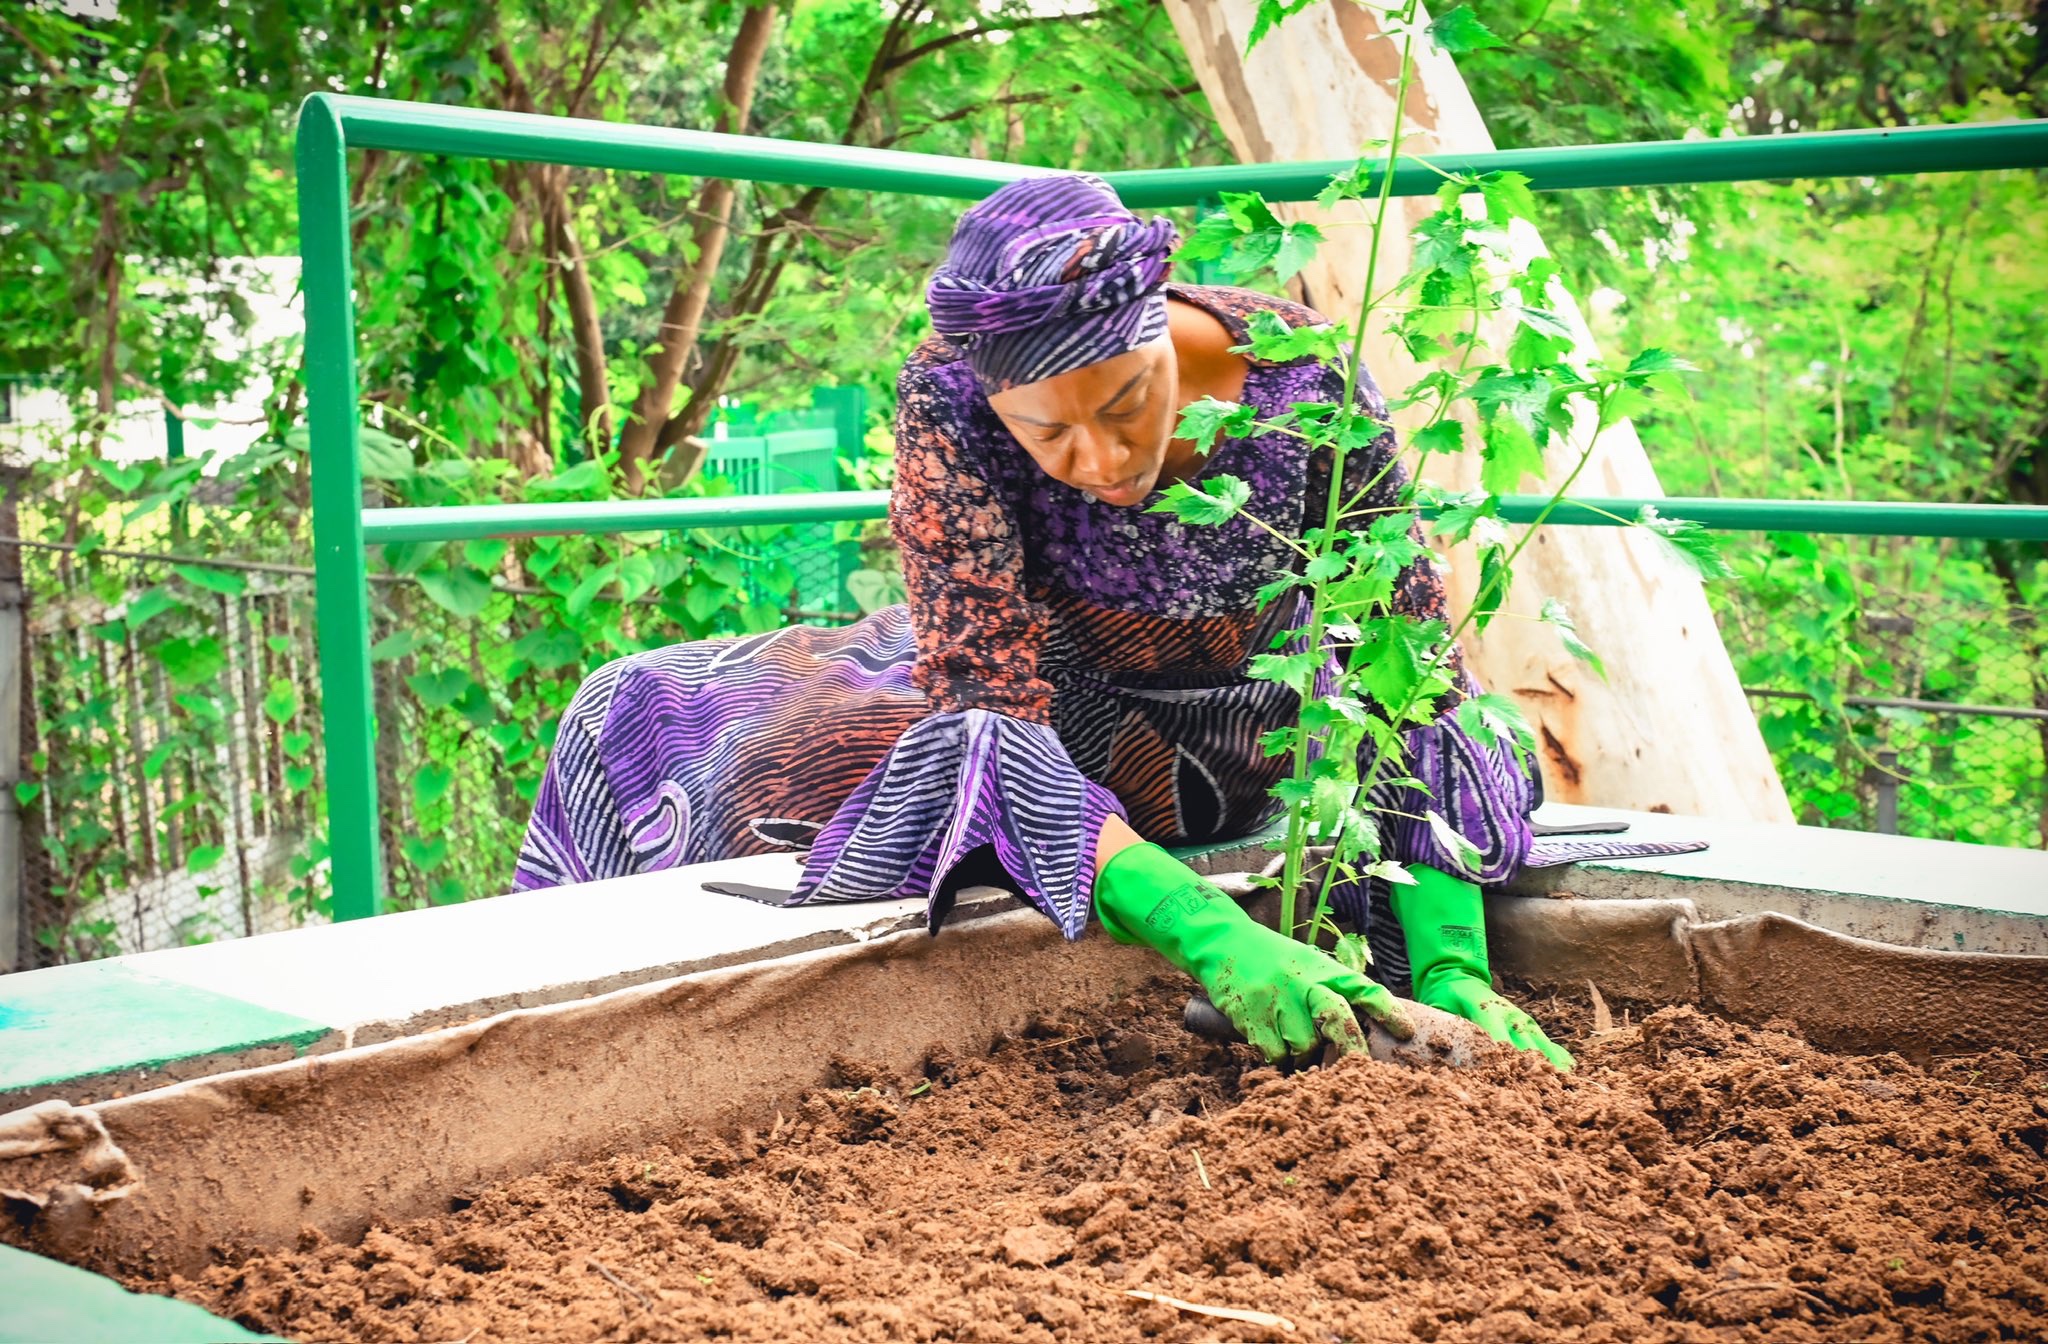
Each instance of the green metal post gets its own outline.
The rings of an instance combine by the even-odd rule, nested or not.
[[[164,411],[166,438],[166,464],[174,463],[183,459],[186,451],[184,420],[175,407],[182,407],[182,367],[168,350],[160,360],[160,379],[165,398],[173,405],[166,405]],[[170,506],[170,531],[173,544],[182,544],[188,536],[188,510],[186,502],[181,501]]]
[[[858,463],[865,458],[867,390],[859,385],[813,389],[813,406],[831,411],[838,443],[833,478],[834,490],[842,490],[855,483],[839,461]],[[846,584],[857,565],[858,546],[850,539],[835,545],[835,564],[832,600],[845,612],[857,609]]]
[[[345,139],[340,119],[326,96],[314,95],[301,106],[296,145],[303,292],[305,296],[305,343],[319,659],[327,781],[333,915],[338,921],[375,915],[382,905],[383,868],[378,819],[362,477],[358,452],[358,389],[353,322],[349,197]]]

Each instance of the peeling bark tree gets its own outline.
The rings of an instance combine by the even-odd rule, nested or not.
[[[1563,802],[1788,823],[1792,813],[1697,580],[1646,537],[1615,527],[1553,527],[1524,552],[1504,614],[1468,645],[1471,665],[1486,687],[1515,695],[1536,731],[1548,796]],[[1343,0],[1315,7],[1284,22],[1249,55],[1244,53],[1256,0],[1165,0],[1197,76],[1241,161],[1349,159],[1392,131],[1401,46],[1381,35],[1373,10]],[[1491,137],[1451,59],[1419,45],[1403,118],[1405,153],[1491,151]],[[1324,223],[1329,240],[1301,278],[1306,300],[1339,322],[1356,314],[1373,239],[1363,211],[1347,203],[1332,218],[1307,206],[1275,208],[1284,217]],[[1663,493],[1632,426],[1622,423],[1603,433],[1575,490],[1586,495],[1655,496]],[[1601,652],[1610,678],[1605,683],[1563,650],[1553,629],[1531,619],[1549,596],[1567,604],[1583,637]],[[1436,206],[1433,198],[1394,201],[1377,273],[1397,276],[1408,266],[1411,228]],[[1377,324],[1366,332],[1365,358],[1381,385],[1398,392],[1423,372]],[[1477,485],[1480,465],[1475,452],[1457,460],[1432,459],[1429,476],[1457,489]],[[1468,606],[1479,576],[1469,554],[1453,552],[1449,587],[1454,605]],[[1553,482],[1575,461],[1587,425],[1548,455]],[[1552,305],[1577,326],[1585,353],[1592,341],[1570,299],[1554,291]],[[1541,250],[1532,228],[1515,231],[1516,247]]]

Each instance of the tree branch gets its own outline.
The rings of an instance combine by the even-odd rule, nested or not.
[[[940,37],[907,49],[892,57],[883,69],[887,73],[947,47],[996,33],[1008,33],[1049,24],[1090,21],[1101,16],[1101,11],[1086,11],[1081,13],[1033,17],[1000,24],[980,25]]]
[[[736,188],[728,179],[712,179],[701,186],[695,210],[698,221],[692,233],[697,255],[694,264],[679,276],[664,309],[657,347],[648,360],[648,376],[635,398],[629,419],[619,437],[620,461],[625,489],[636,494],[644,483],[647,464],[675,441],[663,442],[687,358],[696,348],[711,290],[729,237]],[[727,58],[723,88],[724,106],[713,128],[724,133],[745,131],[759,74],[771,39],[775,17],[774,0],[746,9]]]

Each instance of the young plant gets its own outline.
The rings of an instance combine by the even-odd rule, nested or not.
[[[1361,287],[1363,299],[1347,327],[1289,328],[1276,318],[1254,324],[1244,351],[1265,359],[1324,358],[1343,368],[1343,395],[1337,404],[1299,404],[1267,420],[1252,407],[1206,399],[1184,409],[1178,432],[1208,450],[1220,437],[1280,433],[1300,438],[1330,463],[1320,522],[1296,538],[1277,521],[1248,514],[1246,484],[1228,475],[1175,484],[1155,507],[1193,525],[1218,526],[1241,518],[1286,540],[1298,562],[1261,591],[1261,602],[1292,601],[1298,617],[1250,667],[1250,676],[1288,685],[1300,702],[1296,723],[1266,735],[1265,749],[1290,758],[1291,769],[1273,790],[1287,825],[1279,887],[1283,930],[1308,939],[1338,933],[1328,916],[1331,889],[1339,879],[1413,880],[1384,851],[1381,820],[1423,785],[1406,770],[1406,732],[1435,721],[1446,704],[1463,730],[1488,748],[1509,747],[1527,760],[1532,732],[1514,702],[1501,694],[1462,696],[1449,659],[1462,634],[1484,630],[1501,611],[1518,557],[1567,495],[1591,456],[1596,436],[1691,366],[1663,351],[1646,350],[1618,371],[1579,359],[1571,326],[1543,305],[1556,268],[1546,257],[1518,263],[1508,244],[1508,223],[1532,207],[1527,177],[1507,171],[1465,176],[1440,171],[1439,209],[1416,229],[1408,274],[1382,291],[1375,247]],[[1376,240],[1386,227],[1417,40],[1454,54],[1499,44],[1464,6],[1424,25],[1411,1],[1382,13],[1382,30],[1401,47],[1395,124],[1385,145],[1330,182],[1316,200],[1326,210],[1347,199],[1364,205]],[[1362,488],[1349,483],[1344,463],[1388,431],[1360,402],[1361,350],[1376,318],[1415,358],[1437,363],[1392,405],[1426,412],[1406,438],[1415,472],[1392,506],[1363,507],[1398,459],[1394,454]],[[1283,283],[1311,261],[1324,237],[1314,224],[1285,221],[1256,193],[1228,193],[1180,252],[1239,277],[1270,275]],[[1426,520],[1440,537],[1475,546],[1481,575],[1474,600],[1453,625],[1393,610],[1397,576],[1427,554],[1416,538]],[[1461,401],[1474,409],[1482,467],[1480,488],[1454,495],[1426,483],[1430,457],[1462,451],[1468,428],[1451,414]],[[1648,531],[1704,575],[1726,572],[1701,528],[1645,510],[1640,518],[1615,520]],[[1504,523],[1502,497],[1545,470],[1547,451],[1561,445],[1567,470],[1518,537]],[[1541,611],[1572,653],[1601,671],[1598,656],[1577,637],[1569,612],[1553,598]],[[1419,817],[1449,851],[1475,861],[1475,848],[1432,807]],[[1263,0],[1253,43],[1302,4]],[[1362,937],[1339,940],[1340,957],[1366,958]],[[1489,349],[1487,332],[1503,328],[1505,350]]]

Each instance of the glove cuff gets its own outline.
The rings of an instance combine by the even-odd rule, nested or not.
[[[1254,923],[1228,895],[1155,844],[1138,843],[1118,852],[1101,871],[1094,886],[1096,912],[1105,930],[1119,942],[1149,945],[1185,971],[1204,948],[1229,928]]]
[[[1464,973],[1491,984],[1491,975],[1486,943],[1483,896],[1478,886],[1424,865],[1410,864],[1407,869],[1416,879],[1415,885],[1394,884],[1391,893],[1394,911],[1404,933],[1416,992],[1420,997],[1431,981],[1448,973]]]

